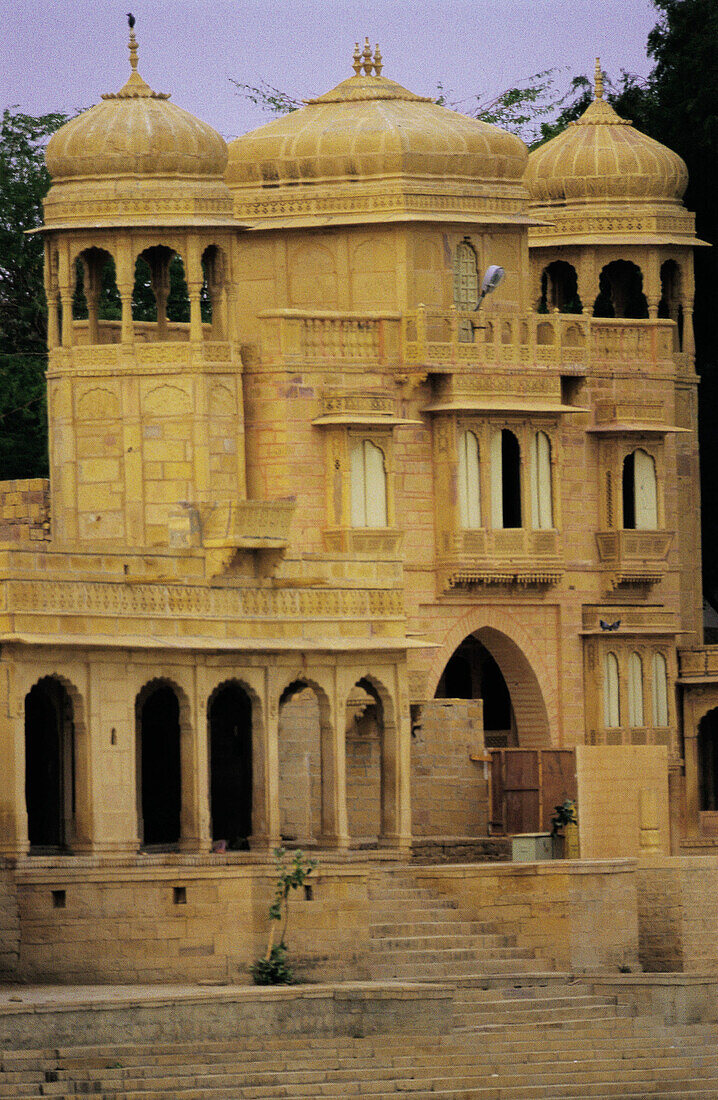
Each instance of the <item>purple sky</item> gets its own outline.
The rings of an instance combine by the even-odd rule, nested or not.
[[[262,124],[271,118],[239,96],[227,78],[253,84],[263,80],[300,97],[320,94],[351,74],[351,56],[356,38],[379,42],[385,62],[384,74],[417,92],[435,96],[441,82],[453,101],[478,94],[486,98],[541,70],[558,67],[557,87],[564,88],[575,73],[590,73],[597,53],[610,77],[623,69],[643,75],[651,69],[645,53],[646,35],[657,20],[651,0],[173,0],[1,0],[3,55],[0,65],[0,107],[17,104],[28,113],[62,110],[72,111],[95,104],[103,92],[117,90],[128,76],[126,12],[130,6],[136,17],[141,73],[156,91],[171,92],[173,101],[212,124],[228,139]]]

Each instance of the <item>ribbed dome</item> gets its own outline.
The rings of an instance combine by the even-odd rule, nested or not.
[[[222,176],[227,160],[227,146],[220,134],[185,110],[169,102],[166,96],[157,95],[142,81],[129,88],[129,83],[115,96],[103,96],[103,101],[64,125],[49,141],[46,152],[46,164],[53,180],[82,177],[137,175]]]
[[[130,38],[131,76],[119,92],[103,95],[101,102],[68,122],[53,135],[46,148],[46,162],[53,184],[45,204],[46,222],[76,220],[85,216],[107,221],[139,211],[143,202],[154,200],[159,218],[174,209],[201,216],[230,213],[231,201],[222,178],[227,160],[227,145],[222,137],[210,126],[169,101],[168,94],[155,93],[137,72],[137,46],[133,31]]]
[[[411,92],[379,75],[358,75],[341,82],[336,88],[303,107],[231,142],[226,180],[230,186],[248,183],[314,182],[394,175],[480,180],[520,181],[526,164],[527,151],[520,139],[486,123],[459,114]]]
[[[621,118],[603,98],[596,98],[580,118],[559,135],[530,154],[524,181],[534,203],[568,202],[617,199],[623,202],[634,200],[680,200],[688,184],[688,173],[684,161],[671,150],[633,128],[630,122]]]

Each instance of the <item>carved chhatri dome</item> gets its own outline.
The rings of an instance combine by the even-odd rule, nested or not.
[[[137,71],[137,43],[132,28],[129,42],[131,75],[120,91],[103,95],[101,102],[64,125],[49,141],[46,152],[46,163],[54,184],[46,203],[46,222],[77,216],[77,200],[86,201],[93,186],[97,199],[103,195],[103,182],[112,180],[112,193],[107,192],[104,213],[108,214],[123,193],[126,199],[141,184],[145,197],[149,195],[147,182],[163,180],[165,192],[170,180],[174,194],[180,189],[194,192],[204,213],[216,208],[216,201],[221,195],[223,208],[227,211],[227,193],[221,181],[227,159],[227,146],[223,138],[210,126],[169,101],[169,95],[154,92]],[[150,191],[160,193],[164,188],[155,186]],[[71,211],[65,205],[71,199],[74,205]]]
[[[310,192],[331,188],[335,211],[342,208],[339,191],[356,193],[357,186],[389,188],[394,180],[399,188],[415,181],[438,194],[469,192],[475,197],[484,193],[505,198],[526,199],[521,182],[527,159],[526,147],[518,138],[484,122],[453,112],[381,75],[382,66],[378,46],[373,59],[367,42],[362,55],[357,47],[354,57],[355,75],[341,82],[335,89],[307,102],[306,106],[231,142],[226,180],[235,193],[235,213],[243,213],[253,191],[259,212],[263,198],[278,197],[277,188],[297,205],[306,202]]]
[[[622,119],[603,98],[603,82],[599,59],[596,59],[595,98],[579,120],[570,124],[565,131],[530,154],[525,179],[533,202],[543,204],[598,200],[666,200],[674,202],[681,199],[688,182],[687,168],[682,159],[668,148],[632,127],[630,121]]]

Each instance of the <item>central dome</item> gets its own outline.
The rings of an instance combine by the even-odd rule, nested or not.
[[[355,74],[332,90],[307,102],[304,107],[230,142],[226,182],[235,193],[235,213],[248,213],[243,204],[252,191],[255,199],[277,200],[277,188],[297,205],[310,191],[330,188],[336,200],[339,190],[356,190],[357,184],[371,187],[380,180],[385,191],[393,180],[403,188],[428,188],[431,194],[463,195],[469,206],[471,197],[482,195],[525,201],[525,191],[521,182],[527,160],[527,149],[519,138],[481,121],[457,113],[412,92],[381,75],[381,64],[365,57],[364,65],[355,64]]]

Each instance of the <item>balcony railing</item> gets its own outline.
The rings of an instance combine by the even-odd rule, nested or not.
[[[267,549],[282,549],[287,546],[291,519],[295,506],[293,498],[272,501],[252,500],[233,501],[216,506],[203,518],[203,546],[210,548]]]
[[[643,530],[612,530],[596,534],[599,559],[602,565],[612,572],[615,584],[651,584],[660,580],[665,573],[666,561],[674,535],[673,531]]]
[[[630,362],[668,368],[673,364],[674,322],[666,320],[601,319],[583,315],[561,314],[529,314],[523,317],[507,317],[421,307],[417,311],[405,313],[402,318],[402,342],[405,360],[410,363],[450,367],[464,363],[515,364],[532,363],[581,368],[592,362]]]
[[[708,645],[708,646],[680,648],[678,652],[679,676],[681,680],[692,681],[714,680],[718,682],[718,645]]]
[[[324,361],[346,361],[360,363],[380,363],[398,359],[400,314],[372,312],[305,311],[285,309],[261,312],[259,316],[263,323],[261,342],[263,359],[270,362],[277,359],[293,363]]]
[[[443,586],[450,590],[480,584],[550,584],[558,582],[562,574],[561,539],[557,529],[536,530],[524,528],[483,529],[461,530],[448,540],[438,566]]]
[[[165,341],[139,342],[131,344],[112,343],[93,345],[84,344],[53,349],[49,354],[49,371],[72,369],[90,373],[96,368],[121,370],[126,372],[135,368],[152,367],[164,367],[188,369],[207,363],[230,363],[239,361],[238,351],[229,342],[204,340],[201,344],[193,344],[183,339],[169,339]]]

